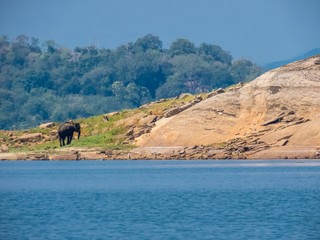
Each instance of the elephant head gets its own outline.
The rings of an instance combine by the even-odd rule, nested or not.
[[[72,124],[74,124],[75,133],[76,131],[78,134],[78,139],[79,139],[81,134],[81,130],[80,123],[76,123],[78,122]]]

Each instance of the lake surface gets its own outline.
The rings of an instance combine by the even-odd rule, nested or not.
[[[153,239],[320,239],[320,160],[253,161],[226,160],[224,161],[12,161],[0,161],[0,239]]]

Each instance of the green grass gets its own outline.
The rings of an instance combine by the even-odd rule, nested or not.
[[[73,120],[81,124],[81,135],[79,140],[77,139],[77,133],[74,134],[74,139],[71,144],[65,147],[99,148],[106,149],[130,149],[135,147],[135,146],[124,143],[126,138],[124,134],[129,130],[125,125],[121,125],[119,121],[127,119],[137,114],[150,114],[161,115],[167,110],[174,107],[180,106],[194,100],[196,96],[191,95],[183,99],[173,98],[157,103],[146,104],[144,107],[130,110],[122,110],[117,114],[109,118],[108,122],[104,117],[104,115],[100,115],[91,117]],[[58,139],[53,141],[50,141],[28,145],[18,146],[14,147],[14,145],[10,146],[10,152],[29,151],[53,151],[60,148]],[[41,133],[48,136],[50,131],[59,129],[60,123],[56,123],[55,127],[47,129],[34,128],[27,130],[13,132],[15,136],[19,136],[30,133]],[[8,139],[8,136],[0,132],[0,138],[4,139]],[[201,95],[204,99],[206,96],[202,94]]]
[[[192,95],[183,99],[171,98],[165,100],[165,101],[158,103],[154,103],[149,105],[148,108],[143,109],[144,112],[147,113],[151,113],[156,115],[160,115],[162,114],[167,110],[177,106],[180,106],[189,102],[190,101],[194,100],[196,96]]]
[[[29,146],[27,145],[19,147],[10,147],[10,152],[21,152],[36,151],[34,152],[48,151],[57,149],[59,146],[59,142],[57,141],[52,141],[54,142],[49,142],[38,144],[33,145]]]
[[[126,130],[118,127],[114,127],[109,131],[107,131],[103,133],[99,133],[95,135],[93,135],[82,137],[81,136],[79,140],[73,140],[70,146],[79,147],[91,147],[112,148],[125,148],[128,146],[124,146],[123,142],[125,139],[123,135],[125,131]]]
[[[78,140],[75,133],[74,138],[70,145],[66,145],[65,147],[88,147],[86,148],[96,147],[106,149],[129,149],[133,147],[133,145],[123,144],[124,139],[123,134],[125,129],[118,128],[114,128],[109,131],[100,134],[80,137],[80,139]],[[60,148],[60,144],[58,140],[47,142],[33,145],[29,146],[25,145],[20,147],[10,148],[10,152],[31,151],[46,151],[55,150]]]

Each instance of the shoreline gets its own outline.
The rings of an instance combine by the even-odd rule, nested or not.
[[[13,152],[0,153],[0,161],[29,160],[57,161],[62,160],[227,160],[231,159],[236,160],[258,160],[269,159],[267,160],[286,159],[320,159],[320,149],[312,147],[292,148],[272,148],[257,152],[249,151],[243,152],[235,151],[231,151],[224,149],[215,149],[211,147],[199,146],[186,147],[180,146],[175,146],[173,147],[147,147],[135,148],[131,150],[109,150],[93,148],[68,148],[51,151],[47,151]]]

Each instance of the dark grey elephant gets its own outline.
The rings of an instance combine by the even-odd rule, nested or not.
[[[65,140],[67,137],[67,145],[70,144],[73,138],[73,133],[76,132],[78,133],[78,139],[80,138],[81,130],[80,123],[69,121],[70,122],[66,122],[61,125],[58,130],[58,136],[60,144],[60,146],[64,146],[65,144]]]

